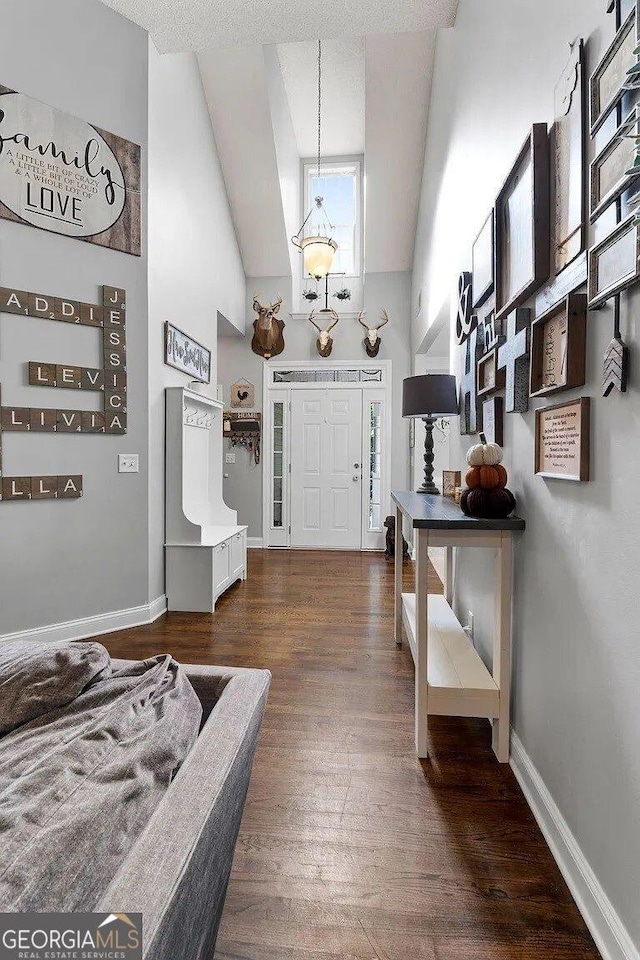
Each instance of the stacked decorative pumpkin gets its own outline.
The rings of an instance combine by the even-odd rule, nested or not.
[[[465,477],[466,487],[461,496],[460,506],[465,515],[478,518],[499,519],[508,517],[515,508],[515,498],[507,488],[507,472],[502,463],[503,452],[499,444],[487,442],[485,436],[481,434],[481,443],[470,447],[466,457],[469,467]]]

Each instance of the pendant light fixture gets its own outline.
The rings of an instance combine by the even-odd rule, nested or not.
[[[324,278],[330,271],[334,256],[338,248],[338,244],[332,237],[333,228],[328,218],[323,205],[324,201],[322,196],[314,197],[314,203],[298,232],[292,239],[292,243],[302,251],[306,272],[317,280]],[[317,175],[319,181],[321,172],[321,132],[322,110],[322,52],[321,39],[318,43],[318,117],[317,158]],[[322,221],[318,225],[318,231],[317,235],[302,236],[305,228],[315,210],[319,211],[322,216]]]

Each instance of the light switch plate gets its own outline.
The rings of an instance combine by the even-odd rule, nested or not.
[[[139,473],[139,454],[119,454],[118,461],[118,473]]]
[[[235,452],[228,452],[227,454],[226,452],[225,462],[229,464],[235,464],[236,462],[236,456]]]

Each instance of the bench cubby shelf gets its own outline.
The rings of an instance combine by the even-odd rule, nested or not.
[[[195,612],[213,612],[218,598],[236,581],[246,579],[247,526],[238,525],[236,511],[229,508],[223,500],[223,403],[189,388],[166,388],[166,574],[168,610]]]

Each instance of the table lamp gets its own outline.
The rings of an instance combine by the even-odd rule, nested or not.
[[[440,492],[433,481],[434,450],[433,441],[433,428],[437,419],[442,416],[450,416],[459,413],[456,382],[455,376],[447,374],[427,374],[403,379],[403,393],[402,416],[406,418],[422,418],[425,424],[424,482],[417,493],[439,494]]]

